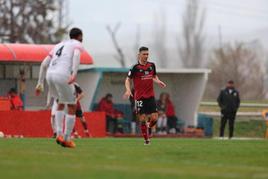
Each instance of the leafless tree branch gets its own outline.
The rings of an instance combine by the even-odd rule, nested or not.
[[[126,67],[125,58],[125,56],[123,52],[121,47],[120,47],[117,39],[117,35],[119,28],[120,30],[121,23],[117,23],[113,29],[110,25],[105,26],[107,27],[106,28],[111,38],[116,51],[117,51],[118,55],[116,59],[121,65],[122,67]]]
[[[67,30],[67,25],[63,26],[57,26],[58,21],[53,17],[57,15],[58,11],[61,7],[58,3],[58,1],[46,0],[37,0],[33,1],[25,0],[0,0],[0,37],[1,42],[9,42],[13,43],[17,42],[26,43],[56,43],[60,41]]]
[[[206,97],[211,98],[215,98],[220,90],[227,81],[231,79],[235,81],[236,85],[240,92],[242,99],[262,99],[265,94],[265,87],[264,83],[265,79],[265,70],[264,61],[256,51],[245,44],[240,42],[235,44],[236,45],[227,44],[221,48],[214,50],[210,60],[211,61],[209,65],[212,70],[212,74],[210,76],[207,88]]]
[[[183,67],[190,68],[199,68],[203,66],[204,64],[204,46],[205,36],[203,32],[204,25],[205,21],[205,9],[201,9],[199,0],[188,0],[187,3],[186,9],[182,18],[183,22],[183,40],[178,41],[178,50],[182,63]]]

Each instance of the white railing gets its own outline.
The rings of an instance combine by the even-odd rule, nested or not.
[[[255,108],[268,108],[268,104],[262,103],[242,103],[241,102],[240,107]],[[248,117],[255,117],[262,118],[262,112],[258,111],[259,112],[239,112],[238,111],[237,116]],[[201,113],[212,116],[217,116],[218,118],[221,114],[219,110],[217,111],[204,111],[206,112],[199,111],[199,113]],[[201,101],[200,106],[217,107],[218,107],[218,103],[216,102],[202,102]]]
[[[255,107],[260,108],[268,108],[268,102],[267,104],[263,103],[242,103],[241,102],[240,107],[252,107],[257,108]],[[203,106],[218,106],[218,103],[216,102],[201,102],[200,105]]]
[[[262,117],[262,113],[260,112],[239,112],[238,111],[237,116],[250,117]],[[219,112],[204,112],[200,111],[199,113],[200,113],[212,116],[219,116],[222,114]]]

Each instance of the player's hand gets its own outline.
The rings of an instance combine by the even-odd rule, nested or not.
[[[41,84],[37,84],[36,88],[35,89],[35,95],[38,96],[42,93],[40,92],[43,92],[43,85]]]
[[[72,75],[69,77],[68,84],[70,84],[74,83],[76,79],[76,75]]]
[[[131,96],[133,97],[133,95],[131,91],[128,90],[124,93],[123,98],[124,99],[129,99],[130,95]]]
[[[158,84],[161,88],[165,88],[166,86],[167,85],[163,82],[159,80],[158,83]]]

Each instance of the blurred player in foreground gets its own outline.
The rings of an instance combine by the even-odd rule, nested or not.
[[[157,83],[162,88],[166,87],[166,84],[164,82],[160,81],[156,73],[156,68],[154,63],[148,61],[149,53],[149,49],[146,47],[141,47],[139,50],[138,59],[138,63],[136,64],[129,70],[128,75],[125,81],[125,85],[126,91],[124,95],[125,99],[133,95],[131,91],[131,81],[133,81],[134,89],[134,95],[136,111],[139,120],[141,124],[140,128],[145,141],[144,140],[144,145],[149,145],[150,141],[148,131],[148,129],[152,128],[157,122],[158,116],[156,103],[154,95],[153,82]]]
[[[51,96],[55,99],[59,99],[58,106],[55,116],[55,120],[57,131],[57,135],[56,142],[64,147],[74,148],[76,145],[71,139],[71,135],[75,122],[76,102],[75,89],[73,84],[76,78],[78,69],[80,62],[80,55],[84,49],[81,43],[83,35],[81,30],[77,28],[72,28],[69,34],[70,39],[62,42],[56,45],[42,63],[40,68],[39,77],[38,83],[36,87],[36,95],[39,95],[42,90],[43,92],[43,86],[45,74]],[[66,104],[67,106],[68,113],[64,115],[64,108]],[[63,132],[63,121],[65,115],[65,124],[64,135]]]

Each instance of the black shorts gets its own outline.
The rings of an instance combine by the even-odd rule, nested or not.
[[[81,110],[76,110],[76,117],[82,118],[83,116],[83,111]]]
[[[153,97],[151,97],[149,98],[137,100],[135,100],[135,105],[136,113],[139,114],[150,114],[155,113],[157,112],[157,108],[155,98]]]

